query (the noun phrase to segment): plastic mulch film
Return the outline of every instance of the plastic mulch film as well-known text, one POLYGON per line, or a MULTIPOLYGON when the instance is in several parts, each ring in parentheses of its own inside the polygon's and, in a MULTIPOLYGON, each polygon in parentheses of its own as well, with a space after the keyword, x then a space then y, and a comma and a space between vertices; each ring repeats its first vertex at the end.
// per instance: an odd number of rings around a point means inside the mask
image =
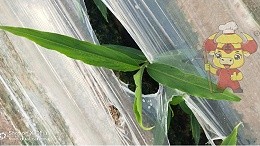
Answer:
MULTIPOLYGON (((260 15, 258 11, 260 4, 258 0, 187 0, 102 0, 116 17, 117 17, 140 47, 150 62, 158 62, 173 65, 184 70, 201 76, 207 78, 207 74, 204 68, 204 59, 209 61, 214 68, 219 67, 214 71, 216 75, 210 74, 213 81, 217 83, 220 89, 224 89, 227 87, 236 94, 241 97, 241 101, 232 103, 224 101, 218 101, 206 100, 201 98, 187 97, 185 99, 186 103, 191 109, 197 118, 205 132, 210 143, 214 145, 214 139, 222 139, 229 134, 236 124, 242 121, 244 125, 239 128, 238 144, 260 144, 259 136, 259 116, 260 110, 258 94, 260 95, 258 76, 259 72, 259 50, 257 50, 260 43, 259 38, 259 26, 258 24, 260 15), (241 80, 241 72, 244 78, 241 80), (215 55, 214 59, 211 55, 215 55), (240 80, 235 82, 232 80, 240 80), (216 59, 222 59, 221 61, 216 59)), ((166 90, 167 98, 172 97, 166 90)), ((160 108, 165 109, 166 103, 160 108)), ((165 110, 160 113, 164 114, 165 110)))
MULTIPOLYGON (((153 138, 152 134, 139 129, 134 119, 132 108, 132 98, 128 96, 112 71, 83 64, 82 62, 73 60, 57 52, 44 49, 25 39, 0 31, 0 124, 0 144, 38 144, 42 145, 71 144, 123 144, 127 145, 152 144, 153 138)), ((0 24, 5 25, 26 27, 69 35, 81 39, 93 42, 98 43, 85 13, 86 9, 83 4, 83 1, 71 0, 32 0, 29 2, 26 0, 0 0, 0 24)))

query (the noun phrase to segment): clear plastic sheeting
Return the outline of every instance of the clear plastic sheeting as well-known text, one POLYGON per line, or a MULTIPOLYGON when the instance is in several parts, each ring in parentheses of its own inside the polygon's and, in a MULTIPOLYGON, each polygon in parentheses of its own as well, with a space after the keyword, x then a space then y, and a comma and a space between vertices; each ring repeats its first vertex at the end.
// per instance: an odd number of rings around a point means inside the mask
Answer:
MULTIPOLYGON (((133 115, 132 106, 132 100, 122 88, 120 83, 111 70, 104 69, 86 65, 79 61, 72 60, 57 52, 44 49, 25 39, 0 31, 0 122, 0 144, 38 144, 42 145, 75 144, 83 145, 111 144, 140 145, 153 143, 153 137, 150 132, 140 130, 133 115)), ((29 1, 25 0, 0 0, 0 24, 5 25, 26 27, 69 35, 80 39, 98 43, 87 17, 85 8, 82 1, 74 0, 33 0, 29 1)))
MULTIPOLYGON (((206 72, 204 71, 203 46, 204 41, 211 35, 219 31, 219 26, 228 22, 233 21, 238 25, 237 33, 241 35, 241 31, 251 36, 260 44, 259 38, 259 26, 256 21, 260 15, 256 9, 260 3, 256 0, 245 1, 239 0, 172 0, 102 0, 124 26, 140 47, 150 62, 158 62, 177 66, 183 70, 194 73, 206 78, 206 72), (251 12, 248 11, 248 7, 251 12)), ((260 95, 259 87, 258 76, 260 70, 259 65, 259 51, 247 57, 244 65, 240 69, 244 75, 244 79, 240 83, 245 92, 238 94, 242 100, 238 103, 231 103, 224 101, 214 101, 191 97, 186 96, 185 100, 187 104, 191 109, 197 118, 205 132, 208 138, 210 143, 214 145, 214 140, 223 138, 231 132, 235 125, 242 121, 243 125, 239 132, 238 144, 260 144, 259 136, 259 116, 260 110, 258 94, 260 95)), ((171 93, 166 92, 167 94, 166 98, 171 97, 171 93)), ((164 109, 167 104, 166 102, 161 108, 164 109)))

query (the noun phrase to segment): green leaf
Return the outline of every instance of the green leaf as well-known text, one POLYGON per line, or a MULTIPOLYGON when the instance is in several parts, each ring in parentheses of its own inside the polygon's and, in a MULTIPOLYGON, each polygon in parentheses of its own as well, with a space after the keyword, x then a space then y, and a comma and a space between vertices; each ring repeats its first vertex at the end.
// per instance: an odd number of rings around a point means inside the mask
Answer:
POLYGON ((95 4, 98 8, 102 15, 105 19, 108 23, 107 12, 107 8, 105 4, 100 0, 93 0, 95 4))
POLYGON ((135 86, 136 84, 135 96, 133 108, 135 116, 136 119, 141 128, 145 130, 150 130, 154 127, 146 127, 143 125, 142 110, 142 78, 144 70, 147 64, 147 63, 143 65, 142 65, 140 69, 134 76, 135 86))
POLYGON ((199 144, 200 136, 201 132, 200 125, 195 116, 192 114, 191 116, 190 114, 191 124, 192 136, 195 141, 195 144, 198 145, 199 144))
POLYGON ((172 105, 177 105, 184 101, 183 96, 173 96, 170 102, 168 102, 172 105))
POLYGON ((179 104, 181 108, 186 114, 190 115, 194 114, 192 112, 185 102, 186 101, 183 101, 179 103, 179 104))
POLYGON ((241 122, 236 126, 235 127, 229 136, 226 137, 221 144, 222 145, 236 145, 237 141, 237 137, 238 131, 239 126, 243 123, 241 122))
POLYGON ((213 84, 213 93, 210 92, 208 84, 208 80, 198 76, 181 71, 178 69, 172 66, 166 65, 164 64, 155 63, 148 65, 147 70, 149 74, 153 79, 162 84, 171 88, 180 90, 181 91, 186 92, 186 93, 197 97, 201 97, 209 99, 219 100, 240 101, 240 99, 237 95, 233 94, 226 90, 223 93, 219 93, 216 89, 217 89, 215 84, 213 84))
POLYGON ((117 50, 112 48, 108 48, 104 46, 92 44, 93 43, 83 41, 67 36, 54 33, 40 31, 27 28, 12 27, 4 26, 0 26, 0 29, 2 29, 12 33, 16 35, 24 37, 32 41, 45 48, 57 51, 71 58, 83 61, 84 63, 92 65, 104 67, 115 70, 124 71, 133 71, 139 69, 139 63, 134 59, 117 49, 117 50))
POLYGON ((147 60, 143 53, 141 51, 134 48, 124 46, 116 45, 107 44, 103 44, 101 45, 109 48, 110 48, 114 50, 116 50, 127 55, 133 59, 135 59, 138 64, 144 63, 147 60))
POLYGON ((168 106, 168 110, 167 123, 167 132, 169 130, 170 126, 171 120, 174 116, 174 113, 172 109, 170 103, 168 106))

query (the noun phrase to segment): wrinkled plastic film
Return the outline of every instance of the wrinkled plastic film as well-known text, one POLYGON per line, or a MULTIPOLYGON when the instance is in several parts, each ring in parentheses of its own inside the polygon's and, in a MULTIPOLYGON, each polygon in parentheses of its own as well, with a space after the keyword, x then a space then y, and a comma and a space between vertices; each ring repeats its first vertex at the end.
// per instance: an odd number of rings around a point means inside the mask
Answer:
MULTIPOLYGON (((187 52, 189 47, 178 31, 178 28, 174 28, 172 23, 165 13, 162 8, 166 8, 158 4, 158 1, 154 1, 150 2, 146 1, 104 1, 110 9, 117 17, 129 32, 132 37, 133 37, 144 53, 151 62, 156 61, 162 61, 163 63, 170 64, 175 61, 179 61, 179 58, 184 61, 189 61, 189 57, 185 56, 183 51, 187 52), (179 44, 184 44, 186 48, 180 51, 175 48, 179 44), (173 39, 175 40, 177 44, 174 44, 173 42, 166 32, 172 33, 172 30, 174 35, 173 39), (149 8, 147 3, 148 3, 154 6, 149 8), (178 56, 176 60, 174 56, 178 56), (154 15, 160 16, 156 18, 157 17, 154 15), (160 14, 158 15, 157 12, 160 14)), ((163 109, 168 106, 167 99, 171 97, 171 95, 164 96, 165 99, 163 104, 159 107, 157 107, 158 115, 167 115, 164 110, 160 111, 161 108, 163 109)), ((180 68, 185 70, 189 70, 192 68, 184 68, 181 65, 180 68)), ((168 124, 164 121, 166 123, 161 123, 163 127, 168 124)), ((195 58, 195 54, 191 59, 195 58)), ((165 133, 168 130, 164 129, 165 133)), ((211 134, 215 136, 217 134, 211 134)))
MULTIPOLYGON (((151 144, 152 138, 148 132, 144 132, 140 130, 136 123, 133 115, 131 98, 122 90, 121 85, 116 78, 112 71, 83 64, 82 62, 73 60, 57 52, 44 49, 25 39, 1 31, 1 36, 0 43, 1 47, 0 56, 1 60, 0 71, 0 104, 0 117, 1 123, 5 123, 5 127, 0 127, 1 136, 0 143, 5 144, 22 144, 26 143, 39 144, 125 144, 129 145, 134 144, 151 144)), ((74 1, 66 0, 54 1, 48 0, 44 1, 34 0, 29 2, 25 0, 20 0, 14 1, 2 0, 0 6, 0 23, 4 25, 28 27, 45 31, 60 33, 97 43, 97 40, 86 15, 86 8, 82 5, 83 1, 74 1)))
MULTIPOLYGON (((108 7, 115 15, 128 31, 143 51, 147 58, 151 61, 165 60, 169 60, 172 55, 174 55, 178 58, 182 58, 183 62, 189 61, 187 57, 182 53, 184 52, 172 48, 173 43, 169 36, 165 36, 166 32, 163 27, 157 25, 159 22, 152 17, 146 17, 146 15, 150 15, 152 13, 151 10, 147 11, 147 7, 144 3, 143 1, 103 1, 108 7), (162 55, 164 57, 158 57, 162 55)), ((153 131, 155 136, 156 134, 161 133, 167 137, 167 126, 168 106, 168 102, 171 95, 167 95, 163 93, 159 96, 162 98, 152 98, 158 103, 160 103, 159 106, 155 106, 156 112, 156 117, 159 122, 156 126, 160 128, 159 132, 156 130, 153 131)), ((167 25, 167 19, 162 12, 159 7, 154 7, 161 13, 160 17, 165 19, 167 25)), ((186 70, 194 72, 194 68, 182 68, 186 70)), ((178 64, 179 60, 175 59, 176 60, 175 64, 178 64)), ((159 140, 155 140, 155 143, 160 143, 159 140)), ((163 61, 170 64, 175 62, 169 62, 163 61)), ((183 51, 187 51, 187 48, 184 48, 183 51)))
MULTIPOLYGON (((149 2, 143 1, 134 1, 132 2, 128 1, 124 2, 118 1, 103 1, 110 7, 112 12, 114 11, 115 14, 122 23, 131 34, 134 39, 135 39, 142 49, 148 60, 152 62, 156 62, 160 60, 166 60, 173 55, 182 57, 182 60, 185 64, 185 60, 188 64, 191 61, 200 73, 205 75, 201 68, 201 64, 194 59, 202 59, 201 55, 191 48, 197 48, 197 38, 189 37, 190 36, 184 37, 181 27, 188 28, 186 25, 181 25, 173 23, 171 18, 170 18, 165 6, 170 2, 166 1, 153 1, 149 2), (123 10, 131 12, 130 14, 124 14, 123 10), (124 17, 125 15, 129 15, 128 17, 124 17), (140 33, 143 36, 139 36, 140 33), (193 58, 190 61, 189 58, 193 58)), ((181 15, 182 16, 177 16, 180 21, 187 24, 182 18, 185 16, 181 15)), ((168 61, 163 61, 166 63, 173 63, 168 61)), ((190 70, 190 67, 186 68, 182 68, 185 69, 190 70)), ((175 3, 174 1, 171 3, 175 3)))
MULTIPOLYGON (((218 29, 219 25, 224 24, 230 21, 235 21, 239 28, 236 33, 244 32, 254 37, 259 45, 258 33, 259 27, 254 18, 258 19, 258 14, 255 7, 260 4, 256 1, 246 1, 245 5, 242 0, 216 1, 209 2, 201 0, 197 1, 171 0, 164 1, 154 0, 136 0, 128 1, 118 0, 114 1, 104 0, 103 1, 125 27, 151 62, 157 62, 176 65, 176 60, 182 61, 179 68, 188 71, 194 71, 199 75, 206 78, 206 74, 204 70, 203 49, 203 42, 212 34, 219 31, 218 29), (248 9, 253 12, 253 18, 248 9)), ((238 95, 243 99, 238 103, 231 103, 223 101, 213 101, 190 97, 186 97, 185 101, 192 110, 199 121, 212 145, 214 139, 220 139, 228 135, 236 124, 240 121, 244 122, 244 127, 240 128, 239 139, 239 144, 247 144, 260 143, 256 140, 258 132, 257 118, 259 106, 255 104, 258 100, 257 96, 259 93, 258 89, 259 85, 254 81, 257 77, 259 66, 257 61, 259 56, 258 51, 248 57, 244 66, 240 68, 246 78, 240 82, 245 92, 238 95), (255 83, 253 89, 251 83, 255 83)))

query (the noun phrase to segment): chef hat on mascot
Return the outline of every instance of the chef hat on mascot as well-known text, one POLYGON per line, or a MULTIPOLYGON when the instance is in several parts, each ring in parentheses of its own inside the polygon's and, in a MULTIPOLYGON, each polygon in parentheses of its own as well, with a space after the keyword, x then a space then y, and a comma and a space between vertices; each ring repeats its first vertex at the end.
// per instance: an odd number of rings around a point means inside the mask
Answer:
POLYGON ((222 33, 219 37, 216 38, 217 48, 224 48, 222 47, 226 45, 224 44, 232 44, 235 49, 240 49, 241 47, 241 45, 243 41, 241 37, 237 34, 235 32, 238 28, 237 24, 234 22, 232 21, 227 23, 223 25, 221 25, 219 26, 219 30, 223 32, 222 33))
POLYGON ((235 22, 231 21, 232 22, 229 22, 223 25, 220 25, 219 28, 220 31, 223 31, 223 34, 233 34, 236 32, 234 31, 238 29, 238 28, 237 24, 235 22))

